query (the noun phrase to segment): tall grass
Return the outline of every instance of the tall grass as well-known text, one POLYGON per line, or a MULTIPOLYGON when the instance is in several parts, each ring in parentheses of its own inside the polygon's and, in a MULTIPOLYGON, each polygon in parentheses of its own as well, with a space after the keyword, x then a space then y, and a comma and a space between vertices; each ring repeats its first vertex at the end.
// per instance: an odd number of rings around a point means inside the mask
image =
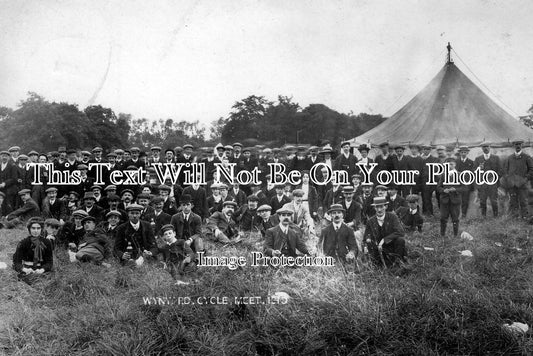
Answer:
MULTIPOLYGON (((488 222, 473 218, 461 227, 475 237, 474 241, 438 237, 438 221, 427 222, 424 233, 409 236, 410 266, 407 270, 377 270, 367 266, 354 273, 346 273, 339 267, 280 269, 248 266, 231 271, 227 268, 203 267, 198 273, 199 283, 176 287, 169 273, 152 264, 133 270, 113 262, 111 268, 86 264, 69 264, 65 251, 57 253, 55 273, 31 286, 17 280, 13 271, 0 271, 0 351, 13 355, 277 355, 533 355, 533 334, 515 335, 505 332, 501 327, 504 322, 519 321, 533 326, 533 267, 529 225, 502 217, 488 222), (203 297, 267 296, 280 291, 288 293, 291 297, 287 304, 233 305, 165 305, 164 301, 177 301, 179 297, 190 297, 193 301, 203 297), (142 297, 161 297, 159 303, 145 304, 142 297), (458 252, 469 248, 475 257, 464 257, 458 252)), ((209 245, 210 255, 245 255, 260 249, 261 240, 252 235, 245 243, 223 249, 209 245)), ((24 231, 0 230, 0 260, 9 263, 16 243, 25 236, 24 231)))

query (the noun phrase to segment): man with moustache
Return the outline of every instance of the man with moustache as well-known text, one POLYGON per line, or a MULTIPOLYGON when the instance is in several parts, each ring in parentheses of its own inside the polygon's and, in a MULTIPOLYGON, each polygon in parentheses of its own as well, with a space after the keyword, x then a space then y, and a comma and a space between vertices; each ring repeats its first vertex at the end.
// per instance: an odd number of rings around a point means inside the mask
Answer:
POLYGON ((339 204, 333 204, 329 209, 327 213, 332 219, 332 223, 322 230, 318 245, 318 250, 323 252, 326 256, 334 257, 338 261, 344 264, 354 260, 358 254, 357 244, 355 238, 354 231, 344 223, 344 218, 343 220, 345 209, 339 204))
POLYGON ((515 148, 515 152, 509 156, 503 165, 503 180, 502 185, 509 192, 510 200, 509 210, 512 215, 526 218, 528 214, 528 180, 533 177, 533 161, 531 157, 522 151, 523 140, 517 140, 513 142, 515 148))
POLYGON ((218 211, 214 212, 209 218, 207 226, 214 238, 214 241, 219 242, 223 244, 236 243, 241 240, 235 221, 233 219, 233 215, 237 205, 234 201, 223 201, 222 212, 218 211))
POLYGON ((298 229, 290 228, 293 212, 290 208, 283 207, 276 212, 281 222, 276 226, 267 230, 266 229, 264 249, 265 255, 270 256, 282 256, 280 255, 295 257, 297 256, 296 251, 298 251, 303 254, 309 254, 309 251, 305 243, 300 230, 298 229))

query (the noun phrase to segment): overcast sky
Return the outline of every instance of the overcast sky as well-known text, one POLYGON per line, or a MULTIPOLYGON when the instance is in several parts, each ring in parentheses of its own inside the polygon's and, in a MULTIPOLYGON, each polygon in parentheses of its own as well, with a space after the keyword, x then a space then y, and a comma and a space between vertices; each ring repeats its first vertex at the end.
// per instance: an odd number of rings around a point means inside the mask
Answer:
MULTIPOLYGON (((280 94, 290 96, 303 107, 311 103, 322 103, 340 112, 365 112, 391 115, 423 87, 444 66, 445 48, 448 41, 477 77, 505 104, 496 101, 512 115, 524 114, 533 102, 533 1, 426 1, 331 1, 238 1, 234 0, 142 1, 0 0, 0 105, 14 107, 32 90, 50 100, 77 103, 82 108, 91 104, 99 104, 137 117, 199 120, 206 123, 228 114, 234 102, 253 94, 273 100, 280 94)), ((456 57, 456 65, 475 82, 480 83, 456 57)))

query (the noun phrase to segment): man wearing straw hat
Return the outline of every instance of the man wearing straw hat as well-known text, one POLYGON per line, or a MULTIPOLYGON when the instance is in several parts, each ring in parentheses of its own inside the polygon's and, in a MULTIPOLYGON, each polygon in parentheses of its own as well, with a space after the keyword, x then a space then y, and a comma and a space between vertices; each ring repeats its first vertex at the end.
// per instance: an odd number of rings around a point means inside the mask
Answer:
POLYGON ((376 215, 369 219, 366 225, 364 237, 371 259, 375 264, 388 267, 399 262, 405 262, 407 256, 404 237, 405 233, 400 221, 398 217, 393 212, 386 212, 387 205, 387 201, 385 197, 374 197, 372 205, 376 211, 376 215))
POLYGON ((354 231, 344 223, 344 218, 345 210, 341 204, 333 204, 328 210, 328 215, 332 217, 332 223, 322 230, 318 245, 318 250, 323 252, 326 256, 332 256, 339 261, 345 263, 356 258, 358 254, 358 250, 356 241, 354 231))

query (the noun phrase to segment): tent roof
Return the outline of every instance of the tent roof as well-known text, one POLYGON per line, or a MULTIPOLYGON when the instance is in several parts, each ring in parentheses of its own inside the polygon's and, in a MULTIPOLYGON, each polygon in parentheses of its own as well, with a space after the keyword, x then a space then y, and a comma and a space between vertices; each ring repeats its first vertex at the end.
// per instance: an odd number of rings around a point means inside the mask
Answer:
POLYGON ((482 91, 465 75, 457 68, 453 62, 448 62, 422 91, 392 116, 379 125, 352 140, 354 144, 368 143, 375 145, 385 142, 396 144, 417 144, 468 145, 473 146, 478 145, 482 142, 489 142, 495 145, 504 146, 516 139, 528 141, 533 137, 533 130, 524 125, 501 108, 482 91))

